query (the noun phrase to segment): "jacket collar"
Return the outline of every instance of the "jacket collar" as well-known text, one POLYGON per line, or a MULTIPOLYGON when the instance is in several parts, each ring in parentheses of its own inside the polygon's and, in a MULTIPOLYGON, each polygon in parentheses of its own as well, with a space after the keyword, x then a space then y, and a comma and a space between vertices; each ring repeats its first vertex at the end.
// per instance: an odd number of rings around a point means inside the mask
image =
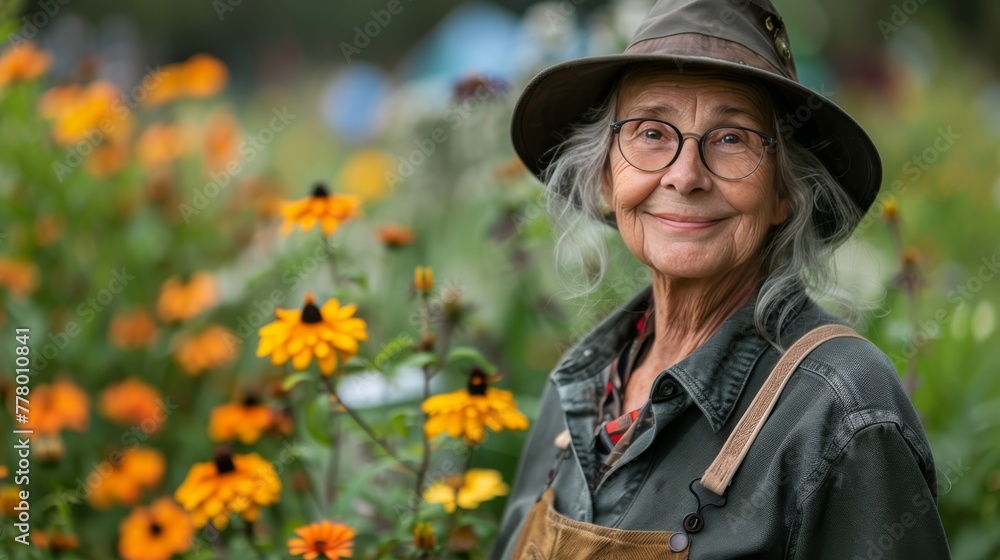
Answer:
MULTIPOLYGON (((729 317, 711 337, 688 356, 658 376, 651 388, 653 407, 677 395, 669 386, 673 383, 679 384, 705 416, 714 432, 718 432, 730 417, 756 363, 770 345, 755 329, 753 314, 760 291, 759 286, 746 304, 729 317)), ((651 283, 623 306, 615 310, 574 346, 553 373, 552 380, 561 390, 567 410, 592 407, 592 399, 596 401, 597 395, 577 394, 566 389, 603 372, 627 339, 635 335, 634 325, 651 302, 653 288, 651 283)), ((796 307, 795 316, 803 309, 801 305, 796 307)))

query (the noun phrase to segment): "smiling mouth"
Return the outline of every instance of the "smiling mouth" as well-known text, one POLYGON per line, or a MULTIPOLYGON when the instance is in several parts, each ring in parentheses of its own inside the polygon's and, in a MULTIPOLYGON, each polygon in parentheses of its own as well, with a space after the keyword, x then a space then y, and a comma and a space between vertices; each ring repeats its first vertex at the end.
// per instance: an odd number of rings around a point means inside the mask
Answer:
POLYGON ((720 223, 725 218, 713 219, 697 217, 691 217, 668 215, 659 215, 649 214, 654 218, 664 225, 676 230, 688 231, 706 229, 720 223))

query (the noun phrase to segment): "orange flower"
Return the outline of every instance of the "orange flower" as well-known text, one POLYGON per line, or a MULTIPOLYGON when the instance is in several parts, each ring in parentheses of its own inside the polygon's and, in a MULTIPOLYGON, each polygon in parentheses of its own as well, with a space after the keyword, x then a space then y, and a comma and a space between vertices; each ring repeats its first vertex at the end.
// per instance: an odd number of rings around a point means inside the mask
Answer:
POLYGON ((58 380, 50 384, 40 384, 32 388, 29 420, 23 427, 34 431, 28 437, 36 437, 50 435, 58 435, 61 430, 70 429, 81 432, 85 431, 89 424, 89 396, 73 382, 66 380, 58 380))
POLYGON ((17 81, 29 81, 38 77, 47 71, 51 64, 52 58, 49 52, 36 50, 34 42, 30 41, 25 41, 8 47, 0 56, 0 86, 17 81))
POLYGON ((215 441, 228 441, 238 437, 243 444, 250 444, 258 440, 264 431, 268 430, 272 425, 274 420, 274 415, 271 409, 262 403, 253 395, 248 395, 242 402, 225 404, 215 407, 211 413, 208 431, 211 439, 215 441))
POLYGON ((181 126, 161 123, 154 123, 145 129, 137 141, 137 154, 142 164, 148 168, 153 168, 171 163, 187 152, 188 142, 186 138, 186 132, 181 126))
POLYGON ((238 122, 233 116, 227 113, 216 113, 209 117, 205 123, 203 133, 203 141, 204 157, 206 165, 209 170, 221 170, 238 159, 238 149, 241 134, 238 122))
POLYGON ((11 484, 0 485, 0 516, 4 516, 14 518, 18 516, 18 511, 14 509, 20 502, 20 487, 11 484))
POLYGON ((28 261, 17 259, 11 259, 0 257, 0 286, 5 287, 15 299, 20 299, 30 294, 36 289, 38 278, 38 271, 35 265, 28 261))
POLYGON ((376 235, 381 242, 390 248, 396 248, 411 244, 414 240, 414 234, 412 229, 402 226, 394 224, 382 224, 376 230, 376 235))
POLYGON ((218 292, 216 283, 213 277, 205 272, 197 272, 191 276, 186 284, 177 276, 169 278, 161 287, 157 303, 157 313, 162 321, 183 321, 193 317, 213 306, 218 298, 218 292))
POLYGON ((194 528, 189 515, 170 498, 160 498, 148 507, 135 509, 120 523, 118 553, 125 560, 169 560, 173 555, 184 553, 192 548, 194 528))
POLYGON ((129 153, 129 149, 128 145, 122 142, 111 142, 95 147, 93 154, 84 161, 85 169, 95 178, 102 179, 106 178, 122 170, 128 162, 129 153))
POLYGON ((226 67, 219 59, 207 54, 197 54, 187 60, 182 69, 182 80, 185 93, 191 97, 200 98, 206 98, 214 96, 222 90, 228 78, 228 71, 226 67))
POLYGON ((301 538, 293 538, 288 540, 289 553, 293 555, 302 555, 305 560, 313 560, 322 556, 330 560, 334 560, 351 557, 355 531, 346 525, 325 520, 298 528, 294 532, 301 538))
POLYGON ((899 211, 898 202, 895 197, 890 196, 885 201, 883 205, 883 211, 884 219, 890 223, 898 222, 898 213, 899 211))
POLYGON ((79 540, 77 536, 54 529, 47 532, 40 530, 32 530, 31 535, 32 543, 36 546, 43 549, 50 550, 58 554, 63 551, 74 550, 79 548, 79 540))
POLYGON ((157 486, 161 481, 165 471, 165 459, 159 451, 150 448, 138 447, 138 448, 112 452, 107 460, 96 466, 94 470, 87 478, 91 492, 88 498, 89 504, 98 509, 106 509, 117 503, 128 505, 135 504, 139 499, 143 490, 157 486), (98 481, 96 485, 91 482, 95 477, 98 481))
POLYGON ((143 103, 148 106, 157 106, 186 96, 196 98, 203 98, 210 97, 218 93, 224 86, 228 78, 228 71, 223 63, 216 58, 206 54, 199 54, 193 56, 185 62, 166 65, 158 69, 152 77, 155 81, 155 85, 149 89, 143 103))
POLYGON ((452 437, 462 437, 470 445, 481 443, 485 436, 486 426, 494 431, 509 430, 525 430, 528 426, 527 418, 518 410, 511 392, 488 387, 486 373, 475 367, 470 374, 468 388, 451 393, 433 396, 424 401, 422 409, 428 416, 424 428, 426 435, 429 439, 446 432, 452 437))
POLYGON ((116 313, 109 326, 109 340, 117 347, 121 349, 135 349, 150 348, 156 335, 156 325, 151 315, 144 309, 140 308, 128 313, 116 313))
POLYGON ((47 246, 58 240, 62 228, 60 219, 58 215, 50 215, 38 218, 34 225, 34 232, 36 240, 40 246, 47 246))
POLYGON ((338 299, 328 300, 321 308, 316 306, 311 293, 306 296, 302 310, 277 309, 276 314, 279 319, 261 328, 259 332, 261 338, 257 351, 257 357, 270 355, 273 365, 281 365, 292 359, 296 370, 305 370, 315 356, 322 374, 330 376, 339 363, 347 360, 358 352, 359 340, 368 340, 365 320, 353 316, 357 305, 340 306, 338 299))
POLYGON ((236 513, 248 522, 255 522, 259 517, 259 507, 277 503, 281 489, 281 483, 271 463, 256 453, 238 455, 224 450, 217 453, 213 461, 194 464, 184 481, 175 493, 175 498, 191 514, 194 525, 199 528, 211 521, 217 529, 224 529, 228 524, 230 515, 236 513))
POLYGON ((129 141, 132 122, 131 113, 120 109, 122 96, 119 90, 109 82, 95 81, 84 87, 58 87, 51 95, 47 94, 40 100, 40 107, 44 115, 54 119, 52 133, 57 143, 65 146, 85 141, 95 147, 105 143, 123 145, 129 141))
POLYGON ((101 392, 99 403, 99 413, 118 425, 138 425, 147 433, 152 433, 158 430, 166 419, 166 410, 160 394, 154 387, 134 377, 130 377, 122 382, 110 385, 101 392))
POLYGON ((428 294, 431 290, 433 286, 433 271, 431 267, 416 266, 414 272, 414 286, 417 291, 422 294, 428 294))
POLYGON ((196 375, 206 370, 223 368, 232 364, 235 360, 238 340, 232 332, 218 325, 212 325, 197 335, 182 335, 178 337, 174 357, 184 371, 189 375, 196 375))
POLYGON ((281 232, 287 234, 297 225, 304 231, 310 230, 319 222, 324 235, 331 235, 339 226, 344 221, 361 215, 360 208, 360 198, 354 195, 330 194, 323 183, 317 183, 314 187, 310 197, 285 203, 281 211, 285 219, 282 225, 281 232))

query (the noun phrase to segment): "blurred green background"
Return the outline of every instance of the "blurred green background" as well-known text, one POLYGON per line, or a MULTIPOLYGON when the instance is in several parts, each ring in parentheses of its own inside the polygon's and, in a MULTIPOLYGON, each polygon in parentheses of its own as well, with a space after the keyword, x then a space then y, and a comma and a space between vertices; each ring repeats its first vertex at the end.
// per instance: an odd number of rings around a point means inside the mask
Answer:
MULTIPOLYGON (((270 293, 279 292, 279 307, 298 308, 306 291, 357 302, 371 334, 364 353, 373 357, 400 334, 419 340, 418 302, 409 295, 414 265, 434 267, 438 309, 460 309, 453 341, 478 348, 504 374, 500 386, 514 392, 524 413, 533 418, 545 376, 573 341, 646 284, 647 275, 609 232, 615 264, 600 290, 582 299, 568 299, 553 261, 551 231, 539 204, 539 184, 517 167, 508 137, 509 117, 519 89, 539 70, 562 59, 622 51, 650 0, 586 0, 481 2, 399 0, 397 14, 388 13, 389 2, 295 2, 49 0, 0 5, 9 19, 4 35, 32 39, 52 56, 51 68, 39 80, 0 88, 0 257, 34 262, 38 275, 27 296, 0 285, 2 336, 29 325, 40 348, 50 342, 60 347, 32 381, 43 384, 67 374, 91 396, 90 425, 85 433, 66 432, 61 460, 34 467, 33 496, 70 488, 118 441, 123 429, 96 414, 98 395, 111 382, 138 375, 182 407, 148 443, 169 456, 161 493, 172 494, 194 462, 210 459, 214 445, 203 430, 212 407, 253 389, 260 391, 284 371, 254 356, 257 328, 270 319, 270 293), (116 170, 98 175, 81 165, 62 175, 52 164, 67 161, 68 149, 52 139, 51 123, 38 115, 37 98, 54 85, 106 80, 127 94, 158 66, 180 62, 199 53, 211 54, 229 70, 220 95, 130 111, 128 143, 154 122, 187 126, 190 146, 165 175, 133 157, 116 170), (154 342, 143 350, 123 350, 108 340, 114 316, 140 308, 152 310, 165 279, 201 270, 215 274, 221 292, 213 307, 188 322, 158 322, 154 342), (275 201, 305 197, 316 180, 364 197, 365 218, 344 224, 331 239, 337 271, 319 254, 317 234, 278 235, 275 201), (233 361, 191 378, 173 356, 179 337, 212 324, 223 325, 239 338, 233 361), (229 115, 240 131, 221 140, 237 146, 254 136, 260 143, 251 152, 228 148, 240 171, 232 174, 207 165, 214 145, 207 137, 229 115), (124 266, 137 279, 91 315, 78 310, 124 266), (396 249, 379 240, 377 227, 388 222, 413 229, 414 241, 396 249), (60 345, 57 336, 74 320, 82 330, 60 345), (266 133, 276 113, 286 115, 288 126, 266 133)), ((858 328, 892 357, 902 377, 915 379, 913 399, 933 445, 938 469, 941 512, 956 560, 1000 559, 1000 336, 996 331, 1000 281, 988 265, 1000 258, 1000 35, 1000 3, 985 1, 912 0, 891 2, 784 0, 776 2, 788 26, 802 82, 832 97, 870 131, 883 156, 883 194, 836 266, 844 287, 858 304, 858 328), (886 208, 899 209, 895 227, 886 217, 886 208)), ((343 491, 333 513, 376 536, 360 540, 367 546, 407 532, 391 525, 393 503, 407 501, 406 491, 376 491, 391 468, 346 422, 343 491)), ((313 389, 300 387, 270 399, 295 406, 296 436, 244 447, 275 457, 290 440, 302 445, 287 474, 281 503, 266 514, 273 557, 281 557, 289 530, 314 516, 303 493, 291 490, 293 472, 315 473, 326 454, 304 403, 315 401, 313 389)), ((384 374, 344 378, 342 396, 378 423, 390 417, 403 427, 418 426, 419 383, 401 357, 384 374)), ((83 503, 65 511, 38 508, 36 522, 80 535, 79 558, 115 557, 116 529, 127 508, 95 511, 83 503)), ((499 469, 511 482, 525 432, 492 434, 473 456, 472 465, 499 469)), ((14 353, 7 339, 0 346, 0 384, 5 402, 12 400, 14 353)), ((11 465, 10 414, 0 414, 0 465, 11 465)), ((462 369, 452 367, 436 380, 436 392, 462 387, 462 369)), ((483 520, 500 515, 502 498, 482 505, 483 520)), ((485 543, 495 529, 486 521, 474 527, 485 543)), ((411 432, 403 452, 420 452, 411 432)))

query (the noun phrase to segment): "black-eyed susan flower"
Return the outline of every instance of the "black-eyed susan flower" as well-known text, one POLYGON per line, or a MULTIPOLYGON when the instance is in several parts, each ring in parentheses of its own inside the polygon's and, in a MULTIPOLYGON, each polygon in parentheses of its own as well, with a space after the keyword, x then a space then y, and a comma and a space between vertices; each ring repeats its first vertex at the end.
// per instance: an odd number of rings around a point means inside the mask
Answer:
POLYGON ((183 334, 178 336, 175 346, 174 357, 185 373, 189 375, 197 375, 207 370, 224 368, 233 363, 236 358, 239 339, 232 332, 225 328, 217 325, 211 325, 200 333, 195 335, 183 334))
POLYGON ((364 320, 353 316, 357 305, 341 306, 337 299, 331 299, 318 308, 311 293, 306 295, 304 306, 301 310, 277 309, 276 314, 279 319, 259 329, 260 341, 257 351, 258 358, 270 355, 273 365, 280 365, 292 360, 296 370, 307 369, 314 356, 323 375, 331 375, 338 365, 356 354, 359 348, 358 341, 367 339, 367 326, 364 320))
POLYGON ((166 412, 164 403, 158 390, 154 387, 135 377, 130 377, 120 382, 108 385, 100 394, 98 408, 100 414, 116 424, 125 426, 138 425, 147 433, 152 433, 158 430, 166 419, 166 412))
POLYGON ((304 231, 309 231, 319 222, 324 235, 331 235, 339 226, 343 222, 354 217, 360 216, 360 198, 355 195, 330 193, 323 183, 317 183, 314 187, 310 197, 284 203, 281 210, 284 220, 281 231, 286 234, 291 232, 297 224, 304 231))
POLYGON ((248 395, 240 402, 223 404, 214 408, 211 413, 208 430, 209 436, 213 441, 230 441, 238 438, 241 443, 248 444, 256 442, 264 432, 271 428, 276 418, 274 412, 254 395, 248 395))
POLYGON ((337 560, 341 558, 348 558, 352 556, 353 539, 356 531, 346 525, 325 520, 300 527, 294 531, 299 538, 288 539, 287 545, 291 555, 302 555, 305 560, 311 560, 322 557, 331 560, 337 560))
POLYGON ((429 293, 433 286, 433 271, 431 267, 416 266, 414 272, 414 287, 418 293, 425 294, 429 293))
POLYGON ((512 394, 508 391, 489 387, 486 373, 477 367, 470 372, 468 387, 455 392, 433 396, 424 401, 422 408, 428 417, 423 428, 428 438, 433 438, 446 431, 451 437, 462 437, 470 445, 478 444, 484 439, 486 426, 494 431, 511 430, 522 430, 528 427, 527 418, 518 410, 512 394))
POLYGON ((90 487, 89 504, 98 509, 106 509, 115 504, 133 505, 139 501, 142 491, 157 486, 161 481, 165 472, 166 463, 162 453, 152 448, 138 447, 122 452, 118 451, 110 453, 107 460, 97 465, 87 480, 96 479, 98 483, 90 487))
POLYGON ((220 450, 212 461, 194 464, 184 481, 176 491, 174 497, 191 515, 193 524, 200 529, 210 521, 219 530, 226 528, 231 514, 239 514, 246 522, 254 522, 259 518, 260 508, 277 502, 281 489, 281 483, 272 465, 257 453, 233 454, 227 450, 220 450))
POLYGON ((456 506, 464 509, 476 509, 481 503, 508 494, 509 486, 503 482, 500 472, 492 469, 470 469, 463 475, 454 475, 433 483, 424 492, 424 500, 430 503, 441 503, 448 513, 455 512, 456 506))
POLYGON ((167 560, 174 555, 184 553, 192 548, 194 529, 189 515, 170 498, 160 498, 148 507, 135 508, 120 524, 118 550, 120 557, 126 560, 167 560))

